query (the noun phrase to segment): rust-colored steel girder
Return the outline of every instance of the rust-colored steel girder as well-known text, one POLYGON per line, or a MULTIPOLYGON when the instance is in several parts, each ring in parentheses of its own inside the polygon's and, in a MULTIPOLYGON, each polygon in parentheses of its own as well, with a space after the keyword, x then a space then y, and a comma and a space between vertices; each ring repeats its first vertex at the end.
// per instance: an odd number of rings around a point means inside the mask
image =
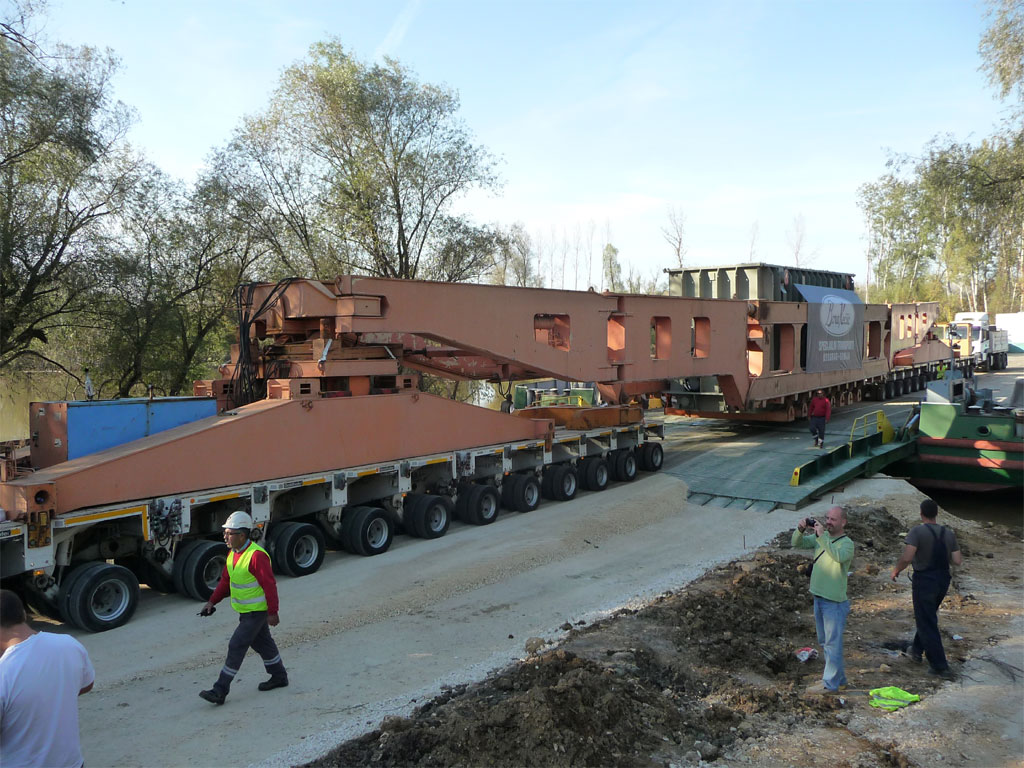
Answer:
MULTIPOLYGON (((665 380, 691 376, 718 376, 730 405, 739 408, 745 402, 749 376, 746 355, 748 317, 757 309, 747 301, 615 294, 342 276, 333 284, 307 280, 293 281, 261 320, 267 336, 313 334, 329 326, 337 339, 354 337, 358 343, 401 344, 403 365, 452 377, 497 381, 543 377, 598 382, 606 394, 618 399, 662 389, 665 380)), ((256 285, 251 306, 258 306, 273 292, 273 285, 256 285)))

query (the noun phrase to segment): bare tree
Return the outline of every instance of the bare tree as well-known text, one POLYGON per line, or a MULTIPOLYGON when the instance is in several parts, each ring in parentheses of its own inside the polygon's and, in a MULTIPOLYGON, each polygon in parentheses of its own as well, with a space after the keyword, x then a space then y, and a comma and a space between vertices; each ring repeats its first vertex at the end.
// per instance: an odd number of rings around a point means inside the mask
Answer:
POLYGON ((788 231, 786 236, 794 261, 794 265, 798 268, 801 264, 801 258, 804 252, 806 233, 806 222, 803 214, 799 214, 793 219, 792 229, 788 231))
POLYGON ((664 238, 671 248, 675 257, 677 265, 681 270, 684 266, 684 261, 687 251, 685 243, 685 217, 681 207, 670 206, 668 210, 668 225, 661 229, 664 238))
POLYGON ((759 234, 759 222, 755 220, 751 226, 749 232, 749 252, 748 257, 750 262, 756 262, 757 249, 759 234))

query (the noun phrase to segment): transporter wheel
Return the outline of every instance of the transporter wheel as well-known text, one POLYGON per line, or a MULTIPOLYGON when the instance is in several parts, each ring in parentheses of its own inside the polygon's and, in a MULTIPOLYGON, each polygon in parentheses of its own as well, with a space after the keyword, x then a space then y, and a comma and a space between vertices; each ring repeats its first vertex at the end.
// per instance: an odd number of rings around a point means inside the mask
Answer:
POLYGON ((125 567, 101 562, 85 565, 67 593, 67 605, 72 623, 83 629, 94 632, 106 631, 123 625, 131 618, 137 608, 139 599, 139 582, 133 573, 125 567))
POLYGON ((557 500, 553 487, 553 482, 556 468, 560 465, 550 465, 543 473, 541 481, 541 494, 544 499, 553 500, 557 500))
POLYGON ((895 395, 895 385, 893 380, 888 380, 882 385, 883 389, 883 400, 888 400, 892 399, 895 395))
POLYGON ((664 459, 662 443, 648 441, 641 446, 639 462, 642 469, 646 471, 653 472, 659 471, 663 464, 664 459))
POLYGON ((500 506, 500 497, 498 492, 494 487, 487 485, 473 484, 460 495, 460 499, 463 503, 461 521, 476 525, 484 525, 492 523, 497 519, 500 506))
POLYGON ((95 562, 87 562, 78 564, 70 568, 63 576, 58 593, 57 604, 57 609, 61 619, 66 623, 77 625, 72 617, 70 609, 70 597, 75 588, 76 583, 86 571, 96 564, 95 562))
POLYGON ((610 463, 614 480, 622 482, 631 482, 636 478, 638 469, 636 457, 633 451, 629 449, 623 449, 613 453, 610 463))
POLYGON ((569 501, 575 497, 579 488, 579 478, 575 467, 570 464, 559 464, 552 468, 551 475, 552 498, 559 501, 569 501))
POLYGON ((188 557, 183 566, 181 579, 185 594, 199 601, 208 601, 215 589, 225 566, 228 550, 227 546, 221 542, 202 540, 189 552, 188 557))
POLYGON ((172 581, 175 591, 184 595, 188 594, 185 589, 183 576, 185 563, 187 562, 189 556, 194 549, 205 540, 201 539, 192 539, 184 541, 179 541, 173 553, 172 576, 172 581))
POLYGON ((592 491, 603 491, 607 486, 610 480, 608 462, 603 458, 595 456, 585 459, 582 474, 582 482, 584 489, 592 491))
POLYGON ((541 497, 540 483, 534 474, 515 474, 507 476, 502 486, 502 504, 508 509, 525 513, 535 510, 539 504, 541 497))
POLYGON ((393 541, 394 529, 391 521, 383 509, 372 507, 354 507, 349 512, 349 524, 346 529, 348 533, 350 551, 354 554, 365 556, 372 556, 382 554, 389 549, 393 541))
POLYGON ((413 534, 421 538, 430 539, 435 539, 444 535, 449 527, 452 510, 451 502, 447 497, 432 495, 420 495, 414 502, 412 508, 405 506, 408 514, 407 525, 413 534))
POLYGON ((324 560, 326 548, 326 540, 321 530, 317 526, 307 523, 292 522, 283 524, 282 530, 276 537, 273 559, 280 561, 282 569, 286 574, 295 577, 300 577, 316 572, 324 560))

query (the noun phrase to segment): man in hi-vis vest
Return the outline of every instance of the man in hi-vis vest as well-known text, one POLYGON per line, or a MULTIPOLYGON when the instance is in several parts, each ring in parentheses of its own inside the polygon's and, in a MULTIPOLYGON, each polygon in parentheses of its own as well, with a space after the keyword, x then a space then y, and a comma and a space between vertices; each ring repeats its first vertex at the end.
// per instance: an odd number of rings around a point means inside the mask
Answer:
POLYGON ((225 541, 230 548, 221 578, 210 599, 200 612, 201 617, 214 614, 214 606, 230 593, 231 607, 239 613, 239 623, 230 640, 226 661, 212 689, 200 691, 200 698, 215 704, 222 705, 247 651, 251 647, 261 656, 270 678, 257 686, 260 691, 267 691, 288 685, 287 673, 268 627, 279 625, 277 588, 268 552, 249 538, 253 523, 251 516, 243 512, 233 512, 223 526, 225 541))

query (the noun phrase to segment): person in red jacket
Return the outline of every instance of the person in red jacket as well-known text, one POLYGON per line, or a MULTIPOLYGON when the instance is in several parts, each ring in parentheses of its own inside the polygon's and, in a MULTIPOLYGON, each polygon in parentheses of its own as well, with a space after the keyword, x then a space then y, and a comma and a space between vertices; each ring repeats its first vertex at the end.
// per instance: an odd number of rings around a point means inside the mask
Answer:
POLYGON ((224 525, 224 538, 229 547, 226 564, 217 587, 200 612, 201 617, 213 615, 215 605, 230 594, 231 606, 239 615, 239 623, 230 640, 226 661, 212 689, 200 691, 199 696, 209 702, 220 705, 224 703, 232 682, 249 648, 253 648, 262 658, 266 669, 271 677, 257 686, 260 691, 267 691, 288 685, 288 677, 279 652, 270 632, 270 627, 279 625, 277 588, 268 552, 249 538, 254 521, 246 512, 233 512, 224 525))
POLYGON ((809 410, 810 429, 814 440, 814 447, 823 449, 824 445, 826 423, 830 420, 831 414, 831 404, 829 399, 824 395, 823 390, 817 390, 810 403, 809 410))

